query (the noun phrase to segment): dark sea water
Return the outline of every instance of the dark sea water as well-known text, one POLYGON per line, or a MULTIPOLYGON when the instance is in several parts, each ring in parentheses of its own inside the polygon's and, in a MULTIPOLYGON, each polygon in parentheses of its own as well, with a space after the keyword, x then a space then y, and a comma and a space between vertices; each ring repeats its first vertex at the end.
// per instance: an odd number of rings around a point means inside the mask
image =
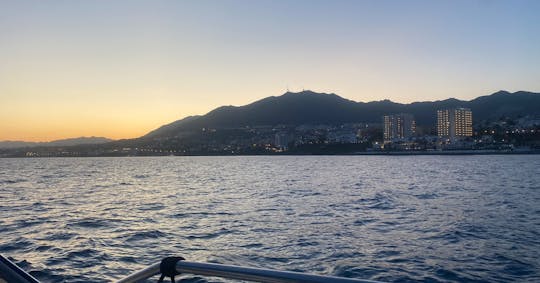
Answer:
MULTIPOLYGON (((37 278, 45 282, 106 282, 115 280, 170 255, 180 255, 191 261, 213 262, 396 282, 422 281, 437 282, 540 282, 540 155, 506 156, 373 156, 200 157, 0 159, 0 253, 10 257, 37 278)), ((220 280, 186 276, 186 282, 203 282, 220 280)))

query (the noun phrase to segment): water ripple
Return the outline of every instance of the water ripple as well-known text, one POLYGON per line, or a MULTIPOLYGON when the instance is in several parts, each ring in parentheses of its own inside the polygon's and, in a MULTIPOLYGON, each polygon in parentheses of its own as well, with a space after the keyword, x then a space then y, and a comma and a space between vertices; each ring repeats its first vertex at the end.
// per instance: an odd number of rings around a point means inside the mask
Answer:
MULTIPOLYGON (((43 282, 111 282, 169 255, 182 255, 190 260, 282 269, 394 282, 540 282, 540 209, 540 156, 410 156, 393 157, 371 156, 201 157, 0 159, 0 194, 1 230, 0 252, 10 256, 25 269, 43 282)), ((184 276, 181 282, 225 282, 218 279, 184 276)))

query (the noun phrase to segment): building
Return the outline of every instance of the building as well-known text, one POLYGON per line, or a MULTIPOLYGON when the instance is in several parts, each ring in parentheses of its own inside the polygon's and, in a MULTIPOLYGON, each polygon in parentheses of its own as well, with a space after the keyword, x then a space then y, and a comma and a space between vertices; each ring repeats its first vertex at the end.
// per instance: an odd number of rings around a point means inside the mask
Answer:
POLYGON ((286 150, 288 149, 288 145, 290 141, 289 139, 289 135, 287 133, 283 132, 278 132, 280 133, 276 133, 275 138, 275 144, 274 142, 275 147, 280 149, 282 150, 286 150))
POLYGON ((437 111, 437 131, 439 138, 447 138, 453 140, 465 137, 470 137, 473 135, 472 124, 472 111, 467 108, 455 108, 453 109, 446 109, 437 111))
POLYGON ((413 115, 405 113, 400 113, 402 114, 386 115, 383 117, 384 139, 385 142, 389 142, 411 138, 415 134, 416 130, 416 126, 415 121, 413 115))

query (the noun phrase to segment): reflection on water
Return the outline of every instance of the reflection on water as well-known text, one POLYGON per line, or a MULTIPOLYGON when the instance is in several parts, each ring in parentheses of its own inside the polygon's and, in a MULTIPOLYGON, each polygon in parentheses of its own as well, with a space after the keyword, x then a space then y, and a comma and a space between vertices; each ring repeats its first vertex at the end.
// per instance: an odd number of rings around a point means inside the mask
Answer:
POLYGON ((44 282, 102 282, 117 279, 169 255, 182 255, 189 260, 242 265, 389 281, 540 281, 538 253, 540 246, 540 156, 356 156, 288 157, 208 157, 0 159, 0 230, 2 234, 0 252, 11 257, 44 282))

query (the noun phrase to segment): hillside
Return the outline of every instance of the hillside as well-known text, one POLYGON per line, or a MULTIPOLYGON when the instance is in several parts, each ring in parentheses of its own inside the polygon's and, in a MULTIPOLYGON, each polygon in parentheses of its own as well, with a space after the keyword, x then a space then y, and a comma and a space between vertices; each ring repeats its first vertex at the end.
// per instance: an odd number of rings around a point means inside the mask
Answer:
POLYGON ((540 115, 540 94, 536 93, 521 91, 513 93, 502 91, 468 101, 464 101, 452 98, 440 101, 428 102, 417 102, 409 104, 401 104, 387 100, 364 103, 348 100, 335 94, 318 93, 310 91, 305 91, 297 93, 288 92, 280 96, 266 98, 244 106, 226 106, 220 107, 202 116, 188 117, 163 126, 147 134, 145 138, 173 136, 185 131, 203 128, 231 128, 249 126, 272 125, 327 124, 336 124, 362 122, 376 123, 381 121, 383 115, 403 112, 414 114, 418 126, 434 126, 436 122, 436 110, 455 107, 468 107, 473 111, 473 121, 496 119, 502 116, 515 117, 519 115, 540 115))

